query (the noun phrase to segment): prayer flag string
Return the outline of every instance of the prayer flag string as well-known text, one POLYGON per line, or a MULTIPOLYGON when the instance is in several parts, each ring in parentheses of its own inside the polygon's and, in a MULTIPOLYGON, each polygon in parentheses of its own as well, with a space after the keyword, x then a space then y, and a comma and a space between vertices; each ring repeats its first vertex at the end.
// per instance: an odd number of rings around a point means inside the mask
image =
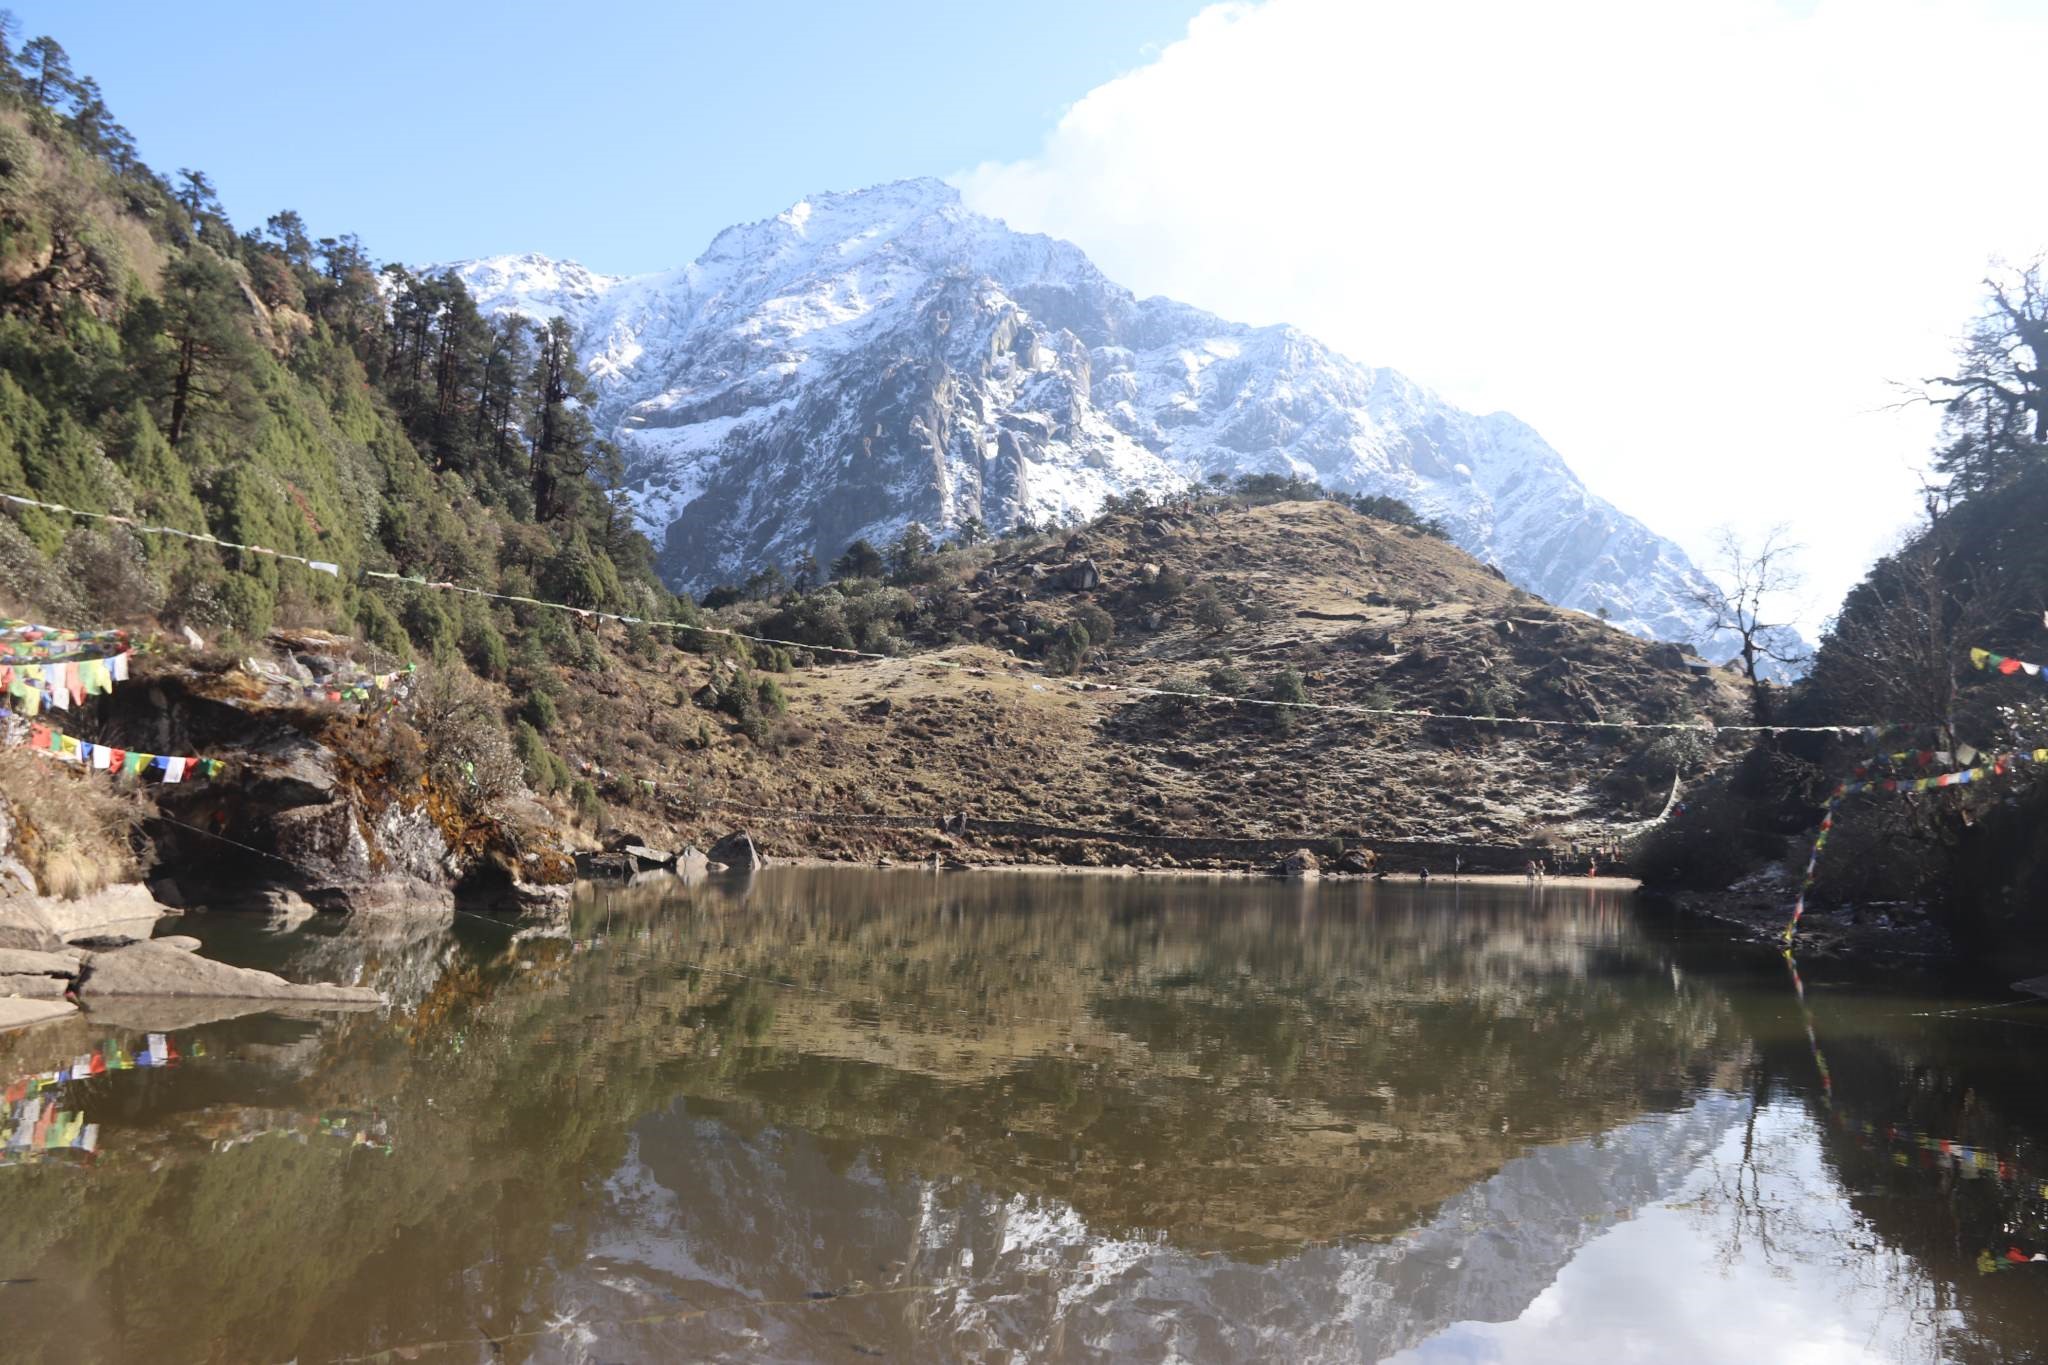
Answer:
MULTIPOLYGON (((1984 755, 1970 748, 1974 757, 1990 759, 1989 763, 1918 779, 1857 779, 1838 784, 1827 800, 1790 919, 1782 936, 1788 946, 1792 943, 1805 909, 1805 901, 1815 882, 1819 860, 1832 832, 1842 802, 1849 796, 1870 792, 1915 793, 1971 784, 2008 773, 2021 763, 2048 764, 2048 747, 1984 755)), ((1969 747, 1959 746, 1957 754, 1969 747)))
MULTIPOLYGON (((8 741, 13 744, 24 744, 32 752, 42 754, 55 760, 113 774, 118 777, 140 777, 147 773, 157 774, 163 784, 177 784, 188 778, 214 778, 225 772, 226 760, 197 756, 163 755, 77 739, 39 723, 27 725, 23 738, 8 741)), ((0 707, 0 719, 22 720, 16 713, 0 707)))
POLYGON ((1971 648, 1969 654, 1972 664, 1981 671, 1991 671, 2005 675, 2024 674, 2030 677, 2042 677, 2044 665, 2004 656, 1982 648, 1971 648))
MULTIPOLYGON (((1068 680, 1068 690, 1119 693, 1130 696, 1167 698, 1234 707, 1251 706, 1397 719, 1431 720, 1553 729, 1698 733, 1712 738, 1722 733, 1780 735, 1806 733, 1851 737, 1875 735, 1877 728, 1866 725, 1717 725, 1710 721, 1658 722, 1487 716, 1419 708, 1365 706, 1361 704, 1247 697, 1190 689, 1068 680)), ((764 636, 722 627, 605 611, 395 572, 363 569, 360 577, 571 614, 581 619, 700 634, 822 654, 884 662, 911 662, 940 669, 967 671, 972 665, 927 656, 909 660, 885 653, 764 636)), ((140 534, 165 535, 266 556, 339 577, 337 565, 265 547, 244 544, 178 528, 147 525, 129 517, 88 511, 9 493, 0 493, 0 501, 121 525, 140 534)))

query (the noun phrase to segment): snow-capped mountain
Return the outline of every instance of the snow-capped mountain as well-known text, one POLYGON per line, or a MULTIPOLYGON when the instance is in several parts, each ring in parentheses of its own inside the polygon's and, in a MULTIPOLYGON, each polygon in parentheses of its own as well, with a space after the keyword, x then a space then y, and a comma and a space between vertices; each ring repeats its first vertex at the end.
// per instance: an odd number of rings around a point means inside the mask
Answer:
POLYGON ((664 274, 617 278, 530 254, 454 266, 484 310, 571 320, 596 393, 596 420, 623 448, 635 507, 671 582, 695 590, 812 553, 825 563, 857 536, 883 544, 913 519, 937 530, 978 516, 989 528, 1093 515, 1111 494, 1176 492, 1214 473, 1292 473, 1347 492, 1394 494, 1447 525, 1458 543, 1541 596, 1659 639, 1691 640, 1701 615, 1688 596, 1700 577, 1682 550, 1591 493, 1538 433, 1508 414, 1471 415, 1394 371, 1357 364, 1289 326, 1246 327, 1165 298, 1140 299, 1103 276, 1077 247, 970 212, 946 183, 918 179, 809 199, 766 221, 725 230, 694 263, 664 274))

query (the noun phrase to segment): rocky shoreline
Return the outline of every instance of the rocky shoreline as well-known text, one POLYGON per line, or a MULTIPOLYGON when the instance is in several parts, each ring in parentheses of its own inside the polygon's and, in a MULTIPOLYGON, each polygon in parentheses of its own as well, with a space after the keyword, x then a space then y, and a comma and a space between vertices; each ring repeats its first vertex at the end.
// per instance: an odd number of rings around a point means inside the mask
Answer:
POLYGON ((373 1007, 385 1003, 382 994, 371 988, 340 984, 290 982, 274 974, 215 961, 199 955, 200 941, 186 936, 149 937, 167 908, 154 901, 140 884, 126 884, 74 901, 22 896, 0 901, 0 1031, 67 1017, 122 1002, 180 1000, 234 1001, 297 1007, 373 1007))
MULTIPOLYGON (((1955 968, 1959 960, 1957 946, 1921 910, 1907 906, 1808 908, 1802 917, 1793 946, 1799 960, 1884 967, 1933 972, 1955 968)), ((1789 891, 1740 884, 1721 891, 1649 892, 1649 899, 1678 915, 1706 921, 1729 930, 1737 941, 1779 953, 1784 950, 1793 897, 1789 891)))

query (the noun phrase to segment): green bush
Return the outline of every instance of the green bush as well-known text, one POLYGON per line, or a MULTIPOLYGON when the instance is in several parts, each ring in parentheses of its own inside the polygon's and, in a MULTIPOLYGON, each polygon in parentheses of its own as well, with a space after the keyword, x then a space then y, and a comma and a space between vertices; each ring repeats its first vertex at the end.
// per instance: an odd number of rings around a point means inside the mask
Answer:
POLYGON ((502 681, 508 674, 510 663, 509 651, 504 638, 488 620, 473 620, 464 627, 461 639, 462 653, 478 676, 494 681, 502 681))
POLYGON ((252 576, 235 574, 226 577, 218 586, 218 598, 232 629, 247 640, 260 639, 272 626, 276 601, 269 588, 252 576))
POLYGON ((536 691, 529 694, 520 711, 525 721, 542 734, 551 733, 559 723, 558 708, 552 696, 546 692, 536 691))
POLYGON ((1204 583, 1194 591, 1193 616, 1195 624, 1212 633, 1227 630, 1234 620, 1234 613, 1212 584, 1204 583))
POLYGON ((415 646, 436 663, 445 664, 455 655, 459 644, 458 625, 445 610, 438 597, 425 590, 416 590, 401 612, 401 620, 409 637, 415 646))
POLYGON ((586 827, 592 829, 602 828, 605 821, 605 806, 594 785, 587 778, 574 780, 571 790, 571 799, 576 818, 586 827))
POLYGON ((1115 633, 1115 621, 1107 611, 1092 603, 1084 603, 1076 611, 1075 620, 1085 631, 1091 646, 1105 646, 1113 640, 1115 633))
POLYGON ((409 641, 403 626, 382 597, 373 592, 364 592, 357 597, 355 618, 358 630, 363 638, 380 649, 401 656, 409 654, 409 641))
POLYGON ((562 790, 571 784, 571 773, 566 763, 549 749, 537 731, 527 721, 521 720, 515 723, 513 734, 514 745, 522 763, 529 785, 539 792, 550 793, 562 790))
POLYGON ((1305 679, 1301 673, 1290 665, 1271 676, 1266 691, 1267 699, 1274 702, 1290 704, 1269 707, 1271 727, 1283 732, 1289 731, 1300 721, 1301 713, 1296 706, 1309 700, 1305 679))
POLYGON ((1242 671, 1227 663, 1211 668, 1203 678, 1203 684, 1210 691, 1233 697, 1242 697, 1250 691, 1250 681, 1242 671))

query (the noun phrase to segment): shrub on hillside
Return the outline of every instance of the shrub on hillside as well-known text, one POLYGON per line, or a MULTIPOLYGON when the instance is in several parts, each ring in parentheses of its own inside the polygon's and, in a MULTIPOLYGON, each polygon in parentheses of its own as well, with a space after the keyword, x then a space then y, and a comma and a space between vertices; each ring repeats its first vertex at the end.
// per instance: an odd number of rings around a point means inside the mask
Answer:
POLYGON ((1783 856, 1787 847, 1782 836, 1749 828, 1747 803, 1731 796, 1726 786, 1718 785, 1683 802, 1682 812, 1646 833, 1628 855, 1630 871, 1649 886, 1697 889, 1721 889, 1764 861, 1783 856))
POLYGON ((1219 633, 1229 629, 1235 618, 1235 613, 1212 584, 1205 583, 1194 589, 1192 614, 1195 624, 1212 633, 1219 633))
POLYGON ((1290 665, 1280 670, 1269 680, 1266 691, 1267 700, 1280 704, 1269 707, 1271 727, 1283 733, 1291 731, 1301 718, 1300 704, 1309 701, 1306 682, 1302 674, 1290 665))
POLYGON ((96 621, 129 620, 154 613, 164 604, 165 589, 152 572, 140 537, 124 529, 95 527, 76 530, 67 537, 59 559, 60 571, 82 596, 96 621))
POLYGON ((503 681, 508 674, 510 662, 508 649, 504 638, 490 621, 476 618, 464 626, 461 638, 461 650, 470 667, 479 677, 494 681, 503 681))
POLYGON ((606 813, 604 803, 593 784, 587 779, 575 779, 571 789, 571 800, 577 820, 586 828, 594 830, 604 827, 606 813))
POLYGON ((71 900, 137 875, 129 841, 141 815, 134 799, 99 774, 81 773, 18 750, 0 749, 0 796, 15 818, 15 846, 44 895, 71 900))
POLYGON ((1108 612, 1093 603, 1083 603, 1076 611, 1074 619, 1085 631, 1092 646, 1104 646, 1111 642, 1115 634, 1115 621, 1108 612))
POLYGON ((529 784, 537 791, 548 793, 560 791, 570 784, 571 774, 567 764, 549 749, 536 730, 522 719, 515 724, 513 734, 514 746, 520 757, 529 784))
POLYGON ((425 745, 428 772, 444 790, 457 794, 464 803, 476 809, 519 790, 522 778, 522 758, 508 735, 490 691, 459 667, 425 668, 404 708, 404 717, 425 745))
POLYGON ((1207 690, 1233 697, 1242 697, 1250 691, 1250 681, 1243 672, 1231 665, 1225 663, 1212 668, 1203 676, 1202 683, 1207 690))

